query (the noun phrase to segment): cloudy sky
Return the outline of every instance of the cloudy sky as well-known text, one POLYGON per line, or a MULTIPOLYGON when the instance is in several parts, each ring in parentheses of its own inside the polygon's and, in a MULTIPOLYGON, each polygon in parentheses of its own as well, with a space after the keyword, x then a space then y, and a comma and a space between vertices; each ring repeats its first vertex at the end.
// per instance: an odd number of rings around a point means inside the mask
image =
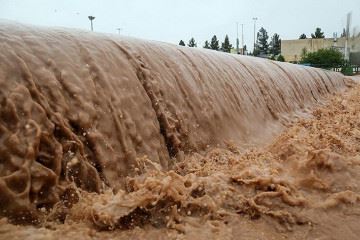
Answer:
MULTIPOLYGON (((262 26, 268 30, 269 34, 278 33, 282 39, 290 39, 297 38, 302 33, 309 35, 317 27, 321 27, 327 37, 332 37, 333 32, 341 32, 346 23, 346 13, 352 10, 353 18, 353 27, 360 24, 360 0, 354 0, 230 0, 155 0, 149 1, 141 0, 26 0, 0 0, 0 19, 8 19, 31 24, 51 26, 59 26, 86 29, 90 29, 89 15, 95 16, 94 25, 94 31, 118 34, 117 28, 122 28, 121 34, 141 38, 163 41, 177 44, 181 38, 186 42, 193 36, 200 46, 215 34, 222 40, 227 33, 235 45, 236 33, 236 22, 244 24, 244 42, 250 47, 253 43, 253 17, 258 17, 257 29, 262 26)), ((241 42, 241 25, 239 29, 241 42)))

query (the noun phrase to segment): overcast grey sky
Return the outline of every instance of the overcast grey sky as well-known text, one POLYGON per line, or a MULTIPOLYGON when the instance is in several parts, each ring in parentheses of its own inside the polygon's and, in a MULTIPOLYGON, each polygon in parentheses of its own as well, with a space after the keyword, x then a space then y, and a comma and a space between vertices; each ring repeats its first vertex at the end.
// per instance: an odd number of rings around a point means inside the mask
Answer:
POLYGON ((282 39, 290 39, 297 38, 302 32, 309 36, 318 26, 324 30, 326 37, 332 37, 333 32, 341 32, 346 23, 346 12, 353 11, 353 26, 360 25, 360 0, 236 0, 156 0, 149 1, 141 0, 60 0, 0 0, 0 18, 39 25, 69 27, 74 28, 89 29, 90 25, 87 15, 93 15, 97 18, 94 21, 94 31, 118 34, 116 28, 123 28, 122 34, 142 38, 163 41, 177 44, 181 38, 186 42, 193 36, 200 46, 215 34, 222 40, 227 33, 235 46, 236 32, 236 22, 244 23, 244 32, 245 44, 252 47, 253 39, 253 17, 258 17, 257 29, 262 26, 268 30, 269 34, 278 33, 282 39))

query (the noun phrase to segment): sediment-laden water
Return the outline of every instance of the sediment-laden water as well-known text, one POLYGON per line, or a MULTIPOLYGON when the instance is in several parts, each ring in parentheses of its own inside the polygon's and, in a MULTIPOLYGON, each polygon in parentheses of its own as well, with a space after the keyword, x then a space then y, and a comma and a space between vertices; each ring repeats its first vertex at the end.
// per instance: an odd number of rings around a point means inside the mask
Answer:
MULTIPOLYGON (((2 231, 18 229, 23 233, 35 231, 46 236, 56 238, 57 231, 82 232, 92 232, 81 237, 124 237, 135 236, 187 238, 221 237, 225 239, 237 238, 237 232, 244 228, 244 237, 257 239, 282 236, 303 237, 293 229, 311 231, 315 222, 339 220, 346 209, 332 211, 338 204, 356 204, 359 199, 357 183, 359 149, 355 146, 359 129, 359 108, 355 103, 349 106, 333 96, 333 113, 325 108, 311 114, 313 106, 324 106, 324 100, 354 84, 341 74, 307 67, 256 58, 177 46, 169 44, 67 29, 42 28, 3 21, 0 26, 0 215, 8 219, 2 221, 2 231), (267 150, 252 150, 268 146, 285 129, 290 129, 267 150), (34 227, 15 227, 5 222, 36 225, 34 227), (293 122, 299 119, 308 118, 313 120, 302 120, 293 126, 293 122)), ((351 221, 359 222, 358 217, 349 213, 351 221)), ((355 93, 346 101, 358 99, 355 93)))

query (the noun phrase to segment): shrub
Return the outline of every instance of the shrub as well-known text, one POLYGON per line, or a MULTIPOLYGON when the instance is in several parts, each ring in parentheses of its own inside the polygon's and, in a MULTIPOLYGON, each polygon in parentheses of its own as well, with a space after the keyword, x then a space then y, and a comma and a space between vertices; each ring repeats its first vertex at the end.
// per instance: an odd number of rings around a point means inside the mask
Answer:
POLYGON ((331 48, 329 49, 321 49, 316 52, 308 53, 305 54, 302 58, 301 63, 305 64, 309 64, 312 66, 321 68, 328 69, 335 67, 342 66, 344 63, 343 54, 336 49, 331 48))
POLYGON ((277 57, 277 61, 284 62, 285 62, 285 60, 284 56, 280 55, 277 57))

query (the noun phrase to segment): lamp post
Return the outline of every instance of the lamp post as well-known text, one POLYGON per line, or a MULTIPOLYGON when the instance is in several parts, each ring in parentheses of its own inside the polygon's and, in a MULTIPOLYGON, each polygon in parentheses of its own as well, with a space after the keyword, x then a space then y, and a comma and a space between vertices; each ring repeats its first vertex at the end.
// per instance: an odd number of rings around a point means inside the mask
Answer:
POLYGON ((256 21, 259 19, 256 17, 253 18, 254 24, 254 46, 253 53, 255 51, 256 45, 256 21))
POLYGON ((122 28, 117 28, 119 36, 121 33, 122 28))
POLYGON ((91 23, 91 31, 93 31, 93 20, 96 18, 93 16, 88 16, 89 19, 91 23))

